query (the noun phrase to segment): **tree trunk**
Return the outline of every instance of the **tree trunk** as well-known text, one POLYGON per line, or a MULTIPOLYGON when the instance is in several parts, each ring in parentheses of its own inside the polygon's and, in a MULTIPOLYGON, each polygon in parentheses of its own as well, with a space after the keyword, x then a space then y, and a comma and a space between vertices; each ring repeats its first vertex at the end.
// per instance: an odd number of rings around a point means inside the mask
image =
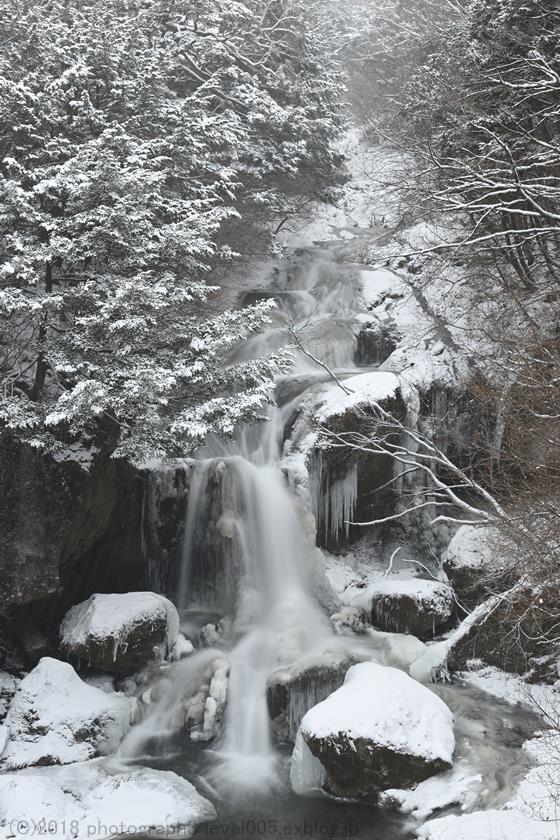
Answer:
MULTIPOLYGON (((39 353, 37 360, 34 383, 30 393, 30 397, 33 401, 37 401, 41 398, 43 394, 48 366, 45 343, 46 344, 48 321, 47 312, 43 312, 40 320, 38 337, 39 353)), ((52 265, 50 261, 45 264, 45 290, 47 294, 51 293, 53 288, 52 273, 52 265)))

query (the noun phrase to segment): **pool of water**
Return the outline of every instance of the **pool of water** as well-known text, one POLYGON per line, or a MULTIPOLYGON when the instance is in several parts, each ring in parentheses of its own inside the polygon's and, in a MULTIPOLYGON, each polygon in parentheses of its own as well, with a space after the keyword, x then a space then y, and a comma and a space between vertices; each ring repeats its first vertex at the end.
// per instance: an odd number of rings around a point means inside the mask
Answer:
POLYGON ((192 782, 201 794, 212 801, 218 814, 217 820, 198 827, 194 838, 213 838, 217 840, 250 840, 254 838, 291 838, 304 840, 326 840, 331 837, 346 840, 406 840, 413 837, 412 821, 402 815, 387 811, 371 803, 341 802, 324 797, 306 798, 296 796, 291 790, 288 777, 290 752, 286 751, 279 752, 279 783, 274 789, 259 791, 259 780, 254 778, 253 791, 242 786, 242 794, 225 796, 215 788, 213 782, 214 761, 212 751, 187 741, 183 744, 176 744, 177 752, 150 762, 154 768, 171 770, 192 782))

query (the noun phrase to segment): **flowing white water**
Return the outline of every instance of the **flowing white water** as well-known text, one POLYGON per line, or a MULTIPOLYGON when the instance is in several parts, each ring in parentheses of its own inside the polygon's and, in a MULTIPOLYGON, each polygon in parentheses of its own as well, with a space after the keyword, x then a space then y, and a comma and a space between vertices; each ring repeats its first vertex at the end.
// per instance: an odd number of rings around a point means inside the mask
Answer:
MULTIPOLYGON (((220 799, 225 796, 242 804, 251 790, 274 794, 282 769, 272 743, 266 696, 267 677, 279 666, 295 663, 302 655, 322 653, 334 643, 331 629, 309 592, 309 574, 315 548, 302 521, 302 513, 279 467, 284 433, 298 397, 290 397, 283 405, 270 408, 269 421, 258 429, 242 429, 234 445, 211 444, 192 470, 185 530, 183 559, 176 603, 183 614, 193 607, 228 616, 232 626, 217 648, 203 648, 170 668, 168 685, 141 724, 129 732, 121 753, 129 759, 150 751, 150 742, 176 734, 185 722, 185 698, 196 693, 216 661, 229 660, 230 668, 222 733, 212 746, 213 769, 207 780, 220 799)), ((344 370, 352 369, 354 345, 352 321, 356 306, 353 274, 327 262, 321 253, 283 278, 281 304, 274 327, 240 347, 237 356, 248 360, 287 343, 285 321, 302 327, 301 340, 317 356, 344 370)), ((458 759, 487 775, 498 767, 484 806, 501 805, 513 788, 521 762, 520 738, 503 746, 504 734, 499 724, 505 712, 462 689, 442 688, 446 700, 463 722, 458 729, 458 759), (476 718, 477 708, 483 719, 480 726, 476 718)), ((357 470, 349 468, 347 475, 328 476, 320 465, 313 478, 318 482, 315 514, 334 540, 353 513, 357 489, 357 470)), ((377 633, 385 641, 362 651, 376 662, 401 667, 411 641, 377 633)), ((297 357, 293 385, 315 388, 325 373, 303 353, 297 357)), ((205 699, 203 737, 210 737, 216 730, 208 728, 216 718, 216 709, 225 699, 225 676, 221 670, 216 693, 210 689, 205 699)), ((348 649, 359 651, 367 642, 348 638, 348 649)), ((307 697, 303 697, 298 719, 307 705, 307 697)), ((512 723, 522 716, 512 713, 512 723)))
POLYGON ((311 549, 303 533, 296 508, 278 468, 270 464, 257 465, 237 455, 223 461, 228 487, 226 502, 231 514, 233 554, 239 561, 235 603, 233 609, 233 646, 230 654, 231 668, 223 739, 217 748, 217 758, 222 762, 215 775, 220 787, 273 783, 275 776, 275 755, 270 736, 266 692, 266 678, 279 665, 292 663, 303 654, 321 649, 330 631, 308 592, 307 577, 311 549))

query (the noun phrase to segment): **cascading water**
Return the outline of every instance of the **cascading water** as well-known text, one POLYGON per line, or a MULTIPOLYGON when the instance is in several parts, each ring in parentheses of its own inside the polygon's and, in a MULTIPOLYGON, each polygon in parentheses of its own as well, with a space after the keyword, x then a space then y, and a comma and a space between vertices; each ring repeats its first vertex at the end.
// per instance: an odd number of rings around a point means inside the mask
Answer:
MULTIPOLYGON (((231 611, 233 615, 231 664, 224 734, 216 754, 223 764, 220 787, 235 779, 238 783, 258 778, 261 783, 273 780, 275 754, 272 746, 266 698, 266 679, 277 666, 292 663, 303 654, 318 650, 328 635, 326 624, 308 592, 306 580, 309 547, 302 532, 296 508, 278 468, 271 464, 255 464, 239 455, 220 461, 227 486, 223 498, 231 547, 230 560, 235 567, 236 583, 231 611)), ((184 569, 192 568, 192 553, 199 548, 192 537, 197 527, 190 512, 188 520, 184 569)), ((179 602, 188 602, 189 578, 186 572, 182 577, 179 602)), ((208 461, 198 466, 200 473, 197 490, 203 496, 201 482, 209 475, 208 461)), ((204 513, 205 505, 199 505, 198 510, 204 513)))
MULTIPOLYGON (((285 431, 301 395, 320 384, 327 376, 304 352, 297 356, 294 373, 278 386, 286 397, 270 408, 268 422, 255 429, 242 429, 231 446, 212 442, 191 467, 182 561, 176 600, 185 628, 197 626, 190 614, 202 610, 210 622, 223 618, 221 631, 197 651, 167 668, 160 692, 142 723, 132 729, 122 745, 121 755, 129 760, 150 754, 152 744, 189 727, 191 740, 212 741, 210 772, 205 764, 199 781, 214 798, 238 803, 232 813, 239 816, 251 791, 274 791, 274 796, 262 797, 267 820, 274 814, 307 816, 302 800, 286 799, 285 789, 275 790, 281 768, 272 742, 266 692, 268 677, 277 669, 334 649, 332 630, 309 592, 309 575, 317 550, 304 521, 305 514, 279 467, 285 431)), ((279 309, 271 329, 240 347, 238 356, 248 360, 287 342, 286 321, 293 325, 303 322, 305 347, 343 373, 353 371, 355 294, 354 274, 327 262, 320 251, 295 271, 283 274, 279 309)), ((316 518, 334 541, 351 518, 357 494, 357 473, 352 464, 334 475, 321 463, 310 477, 317 482, 314 496, 316 518)), ((481 767, 509 766, 513 782, 520 759, 522 738, 503 748, 493 736, 503 712, 477 697, 474 702, 484 722, 474 732, 459 730, 458 757, 481 767)), ((384 633, 347 639, 353 654, 398 667, 398 637, 391 646, 384 633)), ((364 827, 365 835, 382 826, 384 840, 400 840, 406 834, 400 825, 395 829, 389 816, 378 813, 364 827)), ((448 703, 462 718, 474 715, 468 695, 452 686, 444 689, 448 703)), ((173 766, 192 775, 192 746, 179 753, 173 766)), ((503 803, 504 790, 513 787, 497 780, 485 807, 503 803)), ((304 688, 298 720, 315 695, 304 688)), ((364 809, 351 815, 360 822, 369 811, 364 809)), ((322 813, 329 814, 329 802, 322 802, 322 813)))

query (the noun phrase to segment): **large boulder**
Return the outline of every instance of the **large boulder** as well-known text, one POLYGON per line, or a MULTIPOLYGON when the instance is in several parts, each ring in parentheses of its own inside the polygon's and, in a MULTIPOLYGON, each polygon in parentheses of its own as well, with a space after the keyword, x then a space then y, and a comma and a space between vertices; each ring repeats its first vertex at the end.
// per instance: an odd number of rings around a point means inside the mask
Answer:
POLYGON ((131 712, 130 702, 123 696, 106 692, 88 685, 79 678, 70 664, 46 657, 20 682, 4 723, 9 738, 0 758, 0 766, 6 770, 35 765, 67 764, 109 754, 115 750, 129 727, 131 712))
POLYGON ((77 663, 100 670, 122 675, 131 674, 144 668, 150 661, 162 659, 171 651, 178 637, 179 621, 177 610, 171 602, 162 596, 151 592, 133 592, 124 594, 94 594, 86 601, 70 608, 60 626, 61 650, 70 658, 77 663))
POLYGON ((21 835, 26 828, 35 826, 38 833, 44 832, 61 840, 69 840, 78 836, 142 837, 146 838, 168 836, 179 838, 189 838, 200 823, 215 819, 216 815, 213 805, 201 796, 189 782, 173 773, 145 768, 131 770, 115 764, 103 765, 97 762, 88 762, 65 767, 32 768, 3 775, 0 787, 0 808, 5 826, 17 826, 21 835))
POLYGON ((354 599, 355 603, 368 611, 373 625, 383 630, 390 632, 411 634, 419 638, 429 638, 449 624, 454 612, 454 601, 453 592, 449 585, 436 581, 417 578, 407 578, 389 577, 374 581, 354 599))
MULTIPOLYGON (((301 722, 301 736, 310 753, 318 760, 324 773, 322 788, 330 794, 339 797, 375 799, 379 792, 391 788, 408 788, 451 766, 454 747, 453 716, 447 706, 434 694, 399 670, 367 662, 349 668, 343 686, 308 712, 301 722)), ((292 759, 317 769, 305 754, 300 741, 298 753, 292 759)), ((297 768, 292 768, 292 777, 298 777, 297 768)), ((304 786, 299 773, 300 791, 304 786)))

